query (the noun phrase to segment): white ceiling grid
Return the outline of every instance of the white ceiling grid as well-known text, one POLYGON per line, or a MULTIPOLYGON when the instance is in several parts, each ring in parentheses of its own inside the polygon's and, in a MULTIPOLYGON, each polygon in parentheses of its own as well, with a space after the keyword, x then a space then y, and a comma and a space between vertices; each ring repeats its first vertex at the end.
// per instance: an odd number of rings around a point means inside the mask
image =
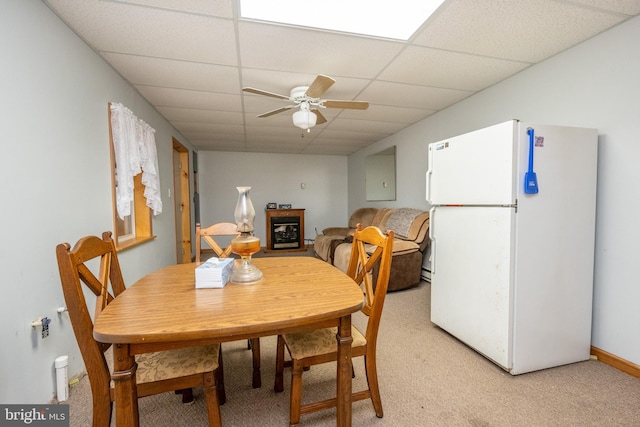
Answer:
MULTIPOLYGON (((388 136, 426 117, 640 13, 640 0, 449 0, 406 42, 330 31, 238 19, 238 0, 42 0, 70 27, 108 62, 199 150, 347 155, 388 136), (308 133, 293 126, 290 111, 264 118, 256 115, 287 105, 287 101, 242 92, 242 88, 248 86, 288 96, 292 87, 309 85, 318 73, 331 76, 337 81, 322 98, 367 101, 371 106, 366 110, 321 109, 328 122, 316 126, 308 133)), ((372 6, 388 6, 389 2, 373 1, 372 6)))

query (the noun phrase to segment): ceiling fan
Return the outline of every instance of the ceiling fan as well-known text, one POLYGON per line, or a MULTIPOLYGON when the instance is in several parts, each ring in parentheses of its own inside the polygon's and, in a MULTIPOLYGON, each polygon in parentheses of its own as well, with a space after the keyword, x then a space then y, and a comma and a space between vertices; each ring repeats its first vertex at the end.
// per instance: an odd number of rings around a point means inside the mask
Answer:
POLYGON ((366 110, 370 103, 362 101, 332 100, 320 99, 321 95, 329 89, 335 82, 333 78, 319 74, 309 86, 301 86, 292 88, 289 96, 279 94, 250 87, 243 88, 243 91, 290 101, 292 104, 256 116, 262 118, 271 116, 292 109, 299 108, 293 114, 293 124, 300 128, 308 131, 317 124, 321 124, 327 121, 325 117, 320 113, 319 108, 359 109, 360 110, 366 110))

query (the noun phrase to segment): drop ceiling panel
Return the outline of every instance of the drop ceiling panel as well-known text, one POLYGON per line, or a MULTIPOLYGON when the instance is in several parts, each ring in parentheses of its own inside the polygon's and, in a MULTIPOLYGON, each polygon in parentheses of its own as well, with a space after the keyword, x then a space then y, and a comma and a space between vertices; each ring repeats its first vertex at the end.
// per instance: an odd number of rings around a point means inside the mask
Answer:
POLYGON ((320 155, 337 155, 346 156, 350 154, 355 151, 357 151, 364 147, 354 147, 338 145, 339 146, 329 146, 317 145, 314 144, 307 146, 302 150, 301 154, 320 155))
POLYGON ((54 5, 62 18, 77 30, 96 50, 106 52, 115 52, 228 65, 237 65, 234 24, 230 20, 122 3, 106 1, 68 0, 47 0, 50 4, 54 5))
POLYGON ((263 143, 255 144, 248 142, 246 145, 246 151, 255 152, 282 154, 302 154, 303 146, 295 145, 287 145, 263 143))
POLYGON ((237 144, 244 144, 245 139, 244 134, 239 132, 235 133, 217 133, 213 134, 210 132, 185 132, 184 135, 189 138, 193 141, 206 141, 220 143, 225 143, 227 142, 237 144))
POLYGON ((379 81, 375 81, 366 89, 362 92, 361 97, 368 100, 372 103, 392 106, 411 107, 409 108, 438 110, 454 103, 458 102, 472 94, 474 92, 440 88, 379 81))
POLYGON ((244 127, 241 125, 214 123, 190 122, 184 122, 176 121, 172 122, 175 126, 181 129, 186 133, 198 133, 212 135, 230 135, 237 134, 239 135, 244 133, 244 127))
POLYGON ((321 146, 340 147, 346 147, 352 149, 359 149, 367 146, 366 142, 350 139, 346 139, 336 138, 331 136, 324 137, 320 136, 309 143, 308 147, 317 147, 321 146))
POLYGON ((316 139, 304 147, 304 152, 308 152, 313 151, 325 154, 334 153, 339 154, 343 154, 346 152, 351 152, 359 150, 367 146, 369 144, 365 141, 354 141, 346 140, 336 141, 332 140, 316 139))
POLYGON ((129 3, 179 11, 202 14, 219 17, 229 18, 233 18, 232 4, 232 0, 127 0, 123 3, 129 3))
POLYGON ((247 141, 258 142, 262 139, 266 141, 270 139, 283 140, 287 139, 294 140, 298 140, 303 137, 310 138, 314 137, 316 131, 313 130, 314 135, 311 135, 311 133, 287 124, 286 126, 277 127, 275 126, 246 126, 246 135, 247 141))
MULTIPOLYGON (((429 110, 371 104, 366 111, 358 110, 342 110, 340 114, 340 118, 361 119, 410 124, 414 123, 436 112, 436 110, 429 110)), ((328 116, 324 113, 328 110, 322 110, 323 115, 328 116)))
POLYGON ((220 135, 212 138, 208 135, 204 135, 197 133, 193 133, 185 132, 183 135, 191 141, 207 142, 209 144, 228 145, 232 145, 236 147, 245 147, 245 142, 244 137, 239 137, 235 135, 220 135))
POLYGON ((445 8, 429 21, 429 25, 413 39, 414 44, 461 52, 533 63, 556 54, 575 44, 620 22, 625 19, 617 15, 585 7, 577 7, 570 3, 551 0, 487 0, 480 2, 476 0, 457 0, 445 3, 445 8))
POLYGON ((273 146, 288 147, 292 147, 298 150, 302 149, 304 146, 310 142, 310 140, 299 136, 295 137, 281 137, 278 135, 266 135, 262 138, 255 138, 251 137, 247 138, 247 146, 254 146, 260 144, 267 144, 273 146))
POLYGON ((360 131, 360 132, 351 130, 347 131, 330 129, 324 129, 318 136, 317 140, 342 141, 376 141, 381 139, 381 134, 373 132, 360 131))
POLYGON ((180 107, 184 108, 203 109, 226 111, 242 111, 240 95, 225 94, 179 89, 145 86, 136 85, 136 87, 144 97, 157 106, 180 107))
POLYGON ((220 151, 225 151, 242 152, 247 150, 244 143, 233 142, 229 141, 212 141, 204 140, 192 139, 192 142, 198 146, 201 150, 220 151))
POLYGON ((191 62, 113 53, 105 53, 104 56, 114 67, 121 74, 130 82, 134 84, 144 84, 150 86, 160 86, 170 88, 187 89, 227 93, 240 93, 240 83, 237 67, 191 62))
POLYGON ((378 138, 381 139, 386 136, 388 136, 398 131, 407 126, 406 124, 389 122, 364 120, 346 119, 340 117, 332 120, 330 127, 331 130, 339 130, 374 133, 379 134, 378 138))
POLYGON ((637 15, 640 11, 640 1, 636 0, 572 0, 574 3, 597 8, 623 14, 630 16, 637 15))
POLYGON ((240 112, 231 112, 215 110, 194 109, 171 107, 158 107, 158 111, 166 118, 170 121, 175 122, 193 122, 216 123, 224 123, 241 125, 244 123, 243 118, 243 114, 240 112))
POLYGON ((410 46, 401 53, 395 61, 380 74, 379 78, 383 80, 428 86, 476 91, 485 88, 514 74, 529 66, 529 63, 519 62, 429 48, 414 46, 410 46))
POLYGON ((335 77, 349 77, 374 78, 403 47, 401 43, 345 35, 328 32, 310 30, 278 25, 270 25, 252 22, 239 21, 239 39, 242 67, 316 74, 326 74, 335 77))

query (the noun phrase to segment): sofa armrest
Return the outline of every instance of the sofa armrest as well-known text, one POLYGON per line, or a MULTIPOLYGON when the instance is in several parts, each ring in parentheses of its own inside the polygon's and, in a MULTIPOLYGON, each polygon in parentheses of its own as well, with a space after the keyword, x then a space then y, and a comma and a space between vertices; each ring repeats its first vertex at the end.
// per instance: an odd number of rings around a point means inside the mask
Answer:
POLYGON ((350 233, 354 231, 353 229, 346 227, 330 227, 323 229, 322 233, 323 235, 342 236, 346 236, 350 233))
POLYGON ((401 255, 403 254, 415 252, 420 250, 420 246, 416 242, 400 239, 394 239, 392 252, 392 256, 401 255))

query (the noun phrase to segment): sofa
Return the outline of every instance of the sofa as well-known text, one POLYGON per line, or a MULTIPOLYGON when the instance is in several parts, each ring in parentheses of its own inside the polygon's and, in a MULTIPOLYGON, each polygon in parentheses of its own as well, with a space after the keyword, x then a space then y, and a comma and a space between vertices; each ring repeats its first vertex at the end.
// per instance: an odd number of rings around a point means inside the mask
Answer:
MULTIPOLYGON (((395 234, 388 291, 395 291, 410 288, 420 283, 424 252, 429 244, 428 232, 429 224, 429 212, 411 208, 359 208, 352 213, 346 226, 329 227, 324 229, 321 235, 316 236, 314 243, 314 250, 316 257, 330 263, 346 273, 347 266, 351 252, 352 233, 359 222, 363 228, 371 225, 379 228, 383 231, 393 230, 395 234)), ((374 276, 378 273, 374 270, 374 276)))

